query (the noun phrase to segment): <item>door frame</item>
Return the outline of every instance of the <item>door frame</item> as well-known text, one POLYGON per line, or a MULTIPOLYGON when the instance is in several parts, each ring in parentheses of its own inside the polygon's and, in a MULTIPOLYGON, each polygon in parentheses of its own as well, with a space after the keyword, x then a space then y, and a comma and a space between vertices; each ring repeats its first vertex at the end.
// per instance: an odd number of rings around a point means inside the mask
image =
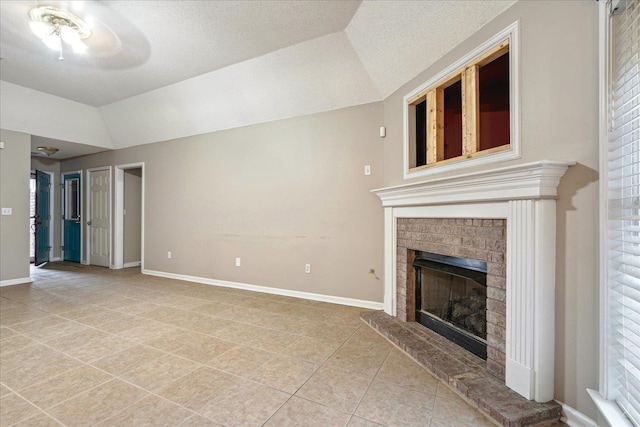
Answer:
POLYGON ((112 191, 113 184, 112 183, 113 174, 111 166, 101 166, 103 167, 98 167, 86 169, 86 201, 85 208, 86 206, 85 217, 83 223, 86 233, 85 259, 82 260, 82 264, 91 265, 90 259, 91 245, 90 238, 91 240, 91 234, 88 229, 89 225, 87 223, 90 217, 91 201, 91 194, 90 181, 91 173, 107 170, 109 171, 109 180, 110 184, 109 189, 109 198, 108 196, 110 217, 109 222, 109 268, 114 268, 113 263, 113 222, 112 199, 113 192, 112 191))
MULTIPOLYGON (((63 258, 58 258, 54 257, 54 224, 55 202, 54 204, 55 196, 55 173, 38 169, 41 172, 46 173, 49 177, 50 181, 49 200, 49 244, 50 247, 49 252, 49 262, 59 261, 63 258)), ((35 176, 37 169, 31 169, 30 174, 30 179, 35 176)))
POLYGON ((142 172, 141 181, 141 269, 144 270, 144 255, 145 211, 145 162, 124 164, 115 166, 115 205, 114 214, 115 226, 114 230, 115 242, 113 254, 113 269, 120 269, 124 268, 124 184, 125 170, 130 169, 141 169, 142 172))
MULTIPOLYGON (((80 206, 79 210, 81 213, 80 238, 80 260, 82 263, 82 255, 84 252, 84 224, 87 222, 83 215, 84 211, 84 197, 82 197, 83 181, 83 173, 82 169, 77 171, 61 172, 61 182, 60 189, 61 187, 60 207, 61 247, 63 247, 65 242, 64 235, 64 221, 63 214, 65 210, 65 176, 68 175, 79 174, 79 184, 81 190, 79 194, 80 198, 80 206)), ((64 249, 61 249, 60 255, 60 259, 64 261, 64 249)))

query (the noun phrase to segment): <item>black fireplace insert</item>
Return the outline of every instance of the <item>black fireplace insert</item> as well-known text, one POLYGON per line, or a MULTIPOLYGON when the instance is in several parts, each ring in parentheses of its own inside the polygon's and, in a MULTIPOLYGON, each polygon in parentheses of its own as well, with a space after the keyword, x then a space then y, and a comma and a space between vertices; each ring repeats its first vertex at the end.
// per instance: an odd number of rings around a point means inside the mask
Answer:
POLYGON ((465 258, 448 256, 419 251, 415 251, 413 266, 415 270, 416 318, 418 322, 478 356, 486 360, 487 356, 486 331, 486 283, 487 271, 486 262, 465 258))

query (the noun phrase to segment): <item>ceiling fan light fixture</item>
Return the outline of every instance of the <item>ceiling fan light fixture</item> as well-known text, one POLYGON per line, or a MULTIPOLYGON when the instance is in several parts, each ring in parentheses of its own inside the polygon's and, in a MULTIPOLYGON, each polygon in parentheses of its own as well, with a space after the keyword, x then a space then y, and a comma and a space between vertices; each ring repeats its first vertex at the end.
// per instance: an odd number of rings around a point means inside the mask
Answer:
POLYGON ((61 39, 57 34, 53 33, 52 33, 41 41, 49 48, 56 51, 60 51, 62 47, 61 44, 62 40, 61 39))
POLYGON ((31 23, 30 21, 30 27, 33 33, 42 40, 45 45, 51 49, 60 52, 59 60, 65 59, 62 56, 63 42, 71 46, 75 53, 81 53, 87 50, 87 46, 82 40, 91 36, 91 29, 84 21, 75 15, 65 10, 58 9, 50 6, 44 6, 30 10, 31 23))
POLYGON ((37 147, 38 152, 39 152, 46 155, 48 157, 49 157, 57 153, 59 150, 58 148, 46 146, 39 146, 40 147, 37 147))
POLYGON ((75 53, 80 53, 84 52, 88 47, 82 40, 78 32, 67 26, 62 26, 60 30, 61 39, 71 46, 75 53))
POLYGON ((43 40, 49 36, 52 32, 52 27, 42 22, 31 21, 29 24, 32 31, 37 37, 43 40))

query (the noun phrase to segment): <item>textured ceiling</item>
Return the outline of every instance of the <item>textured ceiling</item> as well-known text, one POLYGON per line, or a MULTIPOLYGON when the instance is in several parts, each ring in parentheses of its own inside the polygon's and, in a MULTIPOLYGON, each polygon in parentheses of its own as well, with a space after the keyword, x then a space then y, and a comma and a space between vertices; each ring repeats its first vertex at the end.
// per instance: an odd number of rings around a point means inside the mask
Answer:
POLYGON ((488 1, 470 1, 455 0, 451 1, 367 1, 363 2, 345 31, 351 43, 358 54, 365 68, 383 96, 386 97, 410 80, 515 2, 506 0, 488 1))
POLYGON ((3 0, 0 4, 1 27, 0 38, 0 73, 2 80, 94 106, 100 106, 177 82, 286 47, 344 29, 359 6, 359 1, 123 1, 82 2, 10 1, 3 0), (42 44, 30 31, 28 13, 36 4, 60 7, 67 2, 74 13, 91 23, 93 35, 85 41, 91 49, 84 55, 65 54, 65 61, 56 61, 57 54, 42 44))
MULTIPOLYGON (((96 107, 89 117, 99 117, 104 124, 94 135, 108 135, 106 145, 102 137, 92 141, 85 128, 81 134, 50 121, 51 135, 41 130, 48 125, 41 122, 31 134, 55 139, 118 148, 197 134, 382 100, 443 56, 512 4, 516 0, 392 1, 373 0, 355 1, 306 0, 190 1, 74 1, 62 2, 1 0, 0 8, 0 80, 17 86, 3 86, 14 98, 0 93, 2 106, 22 104, 24 109, 0 115, 0 124, 4 126, 9 120, 18 123, 12 129, 29 132, 30 125, 22 111, 31 111, 24 100, 37 94, 19 88, 26 88, 74 101, 93 107, 64 105, 76 112, 96 107), (43 4, 67 7, 90 23, 94 33, 86 42, 91 49, 83 56, 66 53, 64 61, 57 61, 57 54, 44 46, 29 30, 29 9, 43 4)), ((40 104, 49 105, 58 101, 42 98, 40 104)), ((41 107, 38 114, 51 115, 50 110, 41 107)), ((80 116, 73 115, 71 121, 77 124, 80 116)))

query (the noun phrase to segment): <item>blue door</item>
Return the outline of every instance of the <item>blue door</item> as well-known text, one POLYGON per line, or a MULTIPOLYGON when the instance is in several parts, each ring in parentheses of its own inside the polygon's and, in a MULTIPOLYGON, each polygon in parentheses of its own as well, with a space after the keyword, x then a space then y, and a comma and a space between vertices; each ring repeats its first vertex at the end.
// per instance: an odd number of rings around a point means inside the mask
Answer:
POLYGON ((63 189, 64 189, 63 200, 64 203, 62 212, 64 228, 63 257, 64 261, 80 262, 81 250, 81 208, 80 202, 81 198, 80 177, 80 173, 69 174, 64 176, 63 189))
POLYGON ((47 173, 40 171, 36 171, 36 196, 35 235, 35 255, 34 262, 36 266, 49 261, 49 252, 50 248, 49 235, 50 211, 50 178, 47 173))

